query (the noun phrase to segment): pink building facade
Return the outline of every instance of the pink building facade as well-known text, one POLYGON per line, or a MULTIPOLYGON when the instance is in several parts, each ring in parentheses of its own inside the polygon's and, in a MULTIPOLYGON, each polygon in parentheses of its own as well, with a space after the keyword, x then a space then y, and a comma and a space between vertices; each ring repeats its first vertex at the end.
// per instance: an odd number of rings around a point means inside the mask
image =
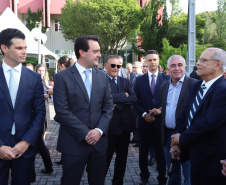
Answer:
MULTIPOLYGON (((31 12, 35 12, 39 9, 43 9, 44 25, 50 29, 46 32, 46 34, 48 39, 45 45, 48 49, 55 53, 60 57, 64 55, 67 55, 74 58, 73 43, 73 42, 65 40, 60 30, 58 19, 60 18, 61 13, 61 9, 64 5, 66 2, 66 0, 1 0, 0 12, 0 16, 8 6, 13 11, 24 24, 26 24, 27 15, 27 11, 29 7, 31 10, 31 12)), ((130 48, 130 44, 127 44, 123 50, 123 55, 127 56, 131 56, 128 58, 128 62, 132 62, 137 59, 130 48)), ((138 4, 142 7, 146 4, 145 3, 151 1, 149 0, 137 0, 138 4)), ((55 66, 54 62, 50 60, 51 61, 46 61, 49 66, 49 67, 54 68, 55 66)), ((162 10, 158 13, 162 14, 162 10)), ((127 59, 126 57, 126 61, 127 63, 127 59)))

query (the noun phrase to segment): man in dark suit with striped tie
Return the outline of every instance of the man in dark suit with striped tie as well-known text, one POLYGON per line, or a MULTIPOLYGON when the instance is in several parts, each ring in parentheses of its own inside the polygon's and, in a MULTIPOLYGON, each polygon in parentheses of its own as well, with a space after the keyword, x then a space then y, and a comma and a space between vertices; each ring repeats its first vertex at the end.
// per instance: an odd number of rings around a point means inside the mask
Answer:
POLYGON ((197 74, 203 79, 194 83, 191 87, 190 92, 190 96, 188 97, 186 105, 178 117, 176 122, 177 126, 176 134, 172 135, 171 144, 172 146, 170 151, 172 159, 178 159, 185 160, 190 159, 191 163, 191 185, 226 185, 226 179, 221 172, 222 166, 219 161, 225 158, 226 154, 226 116, 225 112, 226 108, 226 82, 223 76, 223 70, 226 66, 226 53, 224 50, 216 48, 209 48, 204 51, 196 64, 198 69, 197 74), (175 155, 176 150, 180 155, 175 155))

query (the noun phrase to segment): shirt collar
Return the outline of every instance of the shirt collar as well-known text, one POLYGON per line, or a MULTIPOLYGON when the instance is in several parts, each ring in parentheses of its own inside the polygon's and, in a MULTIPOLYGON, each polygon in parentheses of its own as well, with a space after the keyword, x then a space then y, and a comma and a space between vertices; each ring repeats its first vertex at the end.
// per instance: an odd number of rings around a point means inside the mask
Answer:
POLYGON ((114 79, 113 78, 117 81, 117 77, 112 77, 108 75, 110 79, 114 79))
MULTIPOLYGON (((149 70, 148 73, 149 79, 153 73, 152 74, 149 70)), ((158 71, 154 73, 156 78, 158 75, 158 71)))
MULTIPOLYGON (((9 71, 12 67, 11 67, 4 62, 4 59, 3 61, 2 66, 4 73, 9 71)), ((21 73, 22 68, 22 64, 21 63, 14 68, 17 72, 21 73)))
MULTIPOLYGON (((77 62, 76 61, 75 65, 77 68, 80 74, 81 74, 86 70, 88 70, 82 66, 77 62)), ((88 69, 91 70, 92 73, 92 68, 88 69)))
POLYGON ((207 82, 204 81, 204 79, 201 85, 205 84, 206 88, 206 90, 210 88, 213 83, 221 77, 223 76, 221 75, 207 82))
MULTIPOLYGON (((179 82, 183 83, 184 81, 185 75, 185 73, 177 83, 177 86, 179 82)), ((172 81, 171 77, 170 79, 170 83, 173 84, 172 81)))

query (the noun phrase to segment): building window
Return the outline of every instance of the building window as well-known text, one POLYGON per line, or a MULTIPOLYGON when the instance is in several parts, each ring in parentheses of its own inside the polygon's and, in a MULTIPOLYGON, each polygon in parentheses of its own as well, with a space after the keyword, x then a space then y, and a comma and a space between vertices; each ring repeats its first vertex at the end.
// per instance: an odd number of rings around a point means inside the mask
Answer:
POLYGON ((60 26, 60 24, 58 20, 56 18, 55 20, 55 32, 57 32, 61 31, 60 26))
POLYGON ((49 68, 50 68, 50 60, 49 59, 45 59, 46 67, 49 68))
POLYGON ((118 51, 118 55, 122 56, 123 58, 123 67, 125 64, 125 67, 127 63, 133 63, 133 51, 131 50, 120 50, 122 51, 118 51))

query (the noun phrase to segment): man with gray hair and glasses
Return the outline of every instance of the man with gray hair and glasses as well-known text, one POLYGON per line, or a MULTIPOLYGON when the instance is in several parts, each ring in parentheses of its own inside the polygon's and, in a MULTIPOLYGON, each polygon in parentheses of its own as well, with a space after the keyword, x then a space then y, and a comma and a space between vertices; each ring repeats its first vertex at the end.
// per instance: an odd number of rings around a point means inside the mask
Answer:
POLYGON ((204 80, 200 80, 192 84, 186 104, 182 111, 179 115, 176 120, 177 129, 171 139, 171 148, 170 152, 173 159, 177 159, 186 160, 190 159, 191 163, 191 185, 226 185, 226 177, 221 173, 222 167, 220 160, 225 159, 226 155, 226 116, 225 112, 226 108, 226 82, 223 76, 223 69, 226 65, 226 53, 224 50, 217 48, 207 48, 201 55, 196 64, 198 69, 197 74, 204 80))

